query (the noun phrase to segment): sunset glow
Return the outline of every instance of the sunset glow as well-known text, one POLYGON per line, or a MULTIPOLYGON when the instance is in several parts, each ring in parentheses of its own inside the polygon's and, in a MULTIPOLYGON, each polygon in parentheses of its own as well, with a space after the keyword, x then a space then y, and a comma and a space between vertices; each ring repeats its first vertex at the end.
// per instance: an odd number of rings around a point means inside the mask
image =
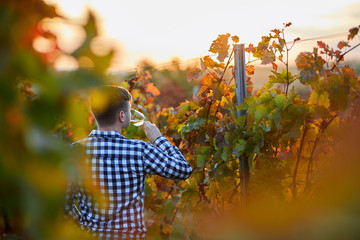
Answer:
MULTIPOLYGON (((148 1, 120 1, 106 0, 102 1, 80 0, 75 1, 67 0, 46 0, 59 8, 58 13, 80 23, 85 22, 88 8, 94 11, 97 17, 101 36, 109 43, 105 45, 114 47, 118 53, 111 70, 127 70, 134 69, 141 59, 147 58, 157 63, 167 62, 176 56, 182 59, 188 59, 200 57, 206 55, 212 40, 216 38, 218 34, 230 33, 239 36, 241 43, 256 43, 273 28, 282 28, 284 22, 292 22, 293 26, 287 31, 289 41, 297 37, 304 39, 346 32, 350 28, 359 24, 360 20, 360 4, 357 0, 331 1, 312 1, 308 0, 294 3, 282 0, 268 1, 259 0, 246 2, 230 0, 218 1, 192 1, 188 0, 176 2, 162 0, 148 1)), ((69 51, 81 43, 84 34, 76 29, 76 25, 63 23, 56 27, 62 49, 69 51)), ((295 50, 299 51, 310 46, 315 46, 316 41, 299 44, 295 50)), ((331 40, 323 39, 331 44, 331 40)), ((343 38, 336 38, 335 42, 343 38)))

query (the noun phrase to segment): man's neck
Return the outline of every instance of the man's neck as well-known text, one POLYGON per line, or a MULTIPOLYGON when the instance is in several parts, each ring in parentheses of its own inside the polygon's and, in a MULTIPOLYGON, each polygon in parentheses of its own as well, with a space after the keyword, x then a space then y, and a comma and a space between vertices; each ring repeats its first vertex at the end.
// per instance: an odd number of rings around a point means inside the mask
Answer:
POLYGON ((98 126, 98 130, 101 131, 116 131, 120 133, 121 133, 122 128, 121 127, 111 126, 98 126))

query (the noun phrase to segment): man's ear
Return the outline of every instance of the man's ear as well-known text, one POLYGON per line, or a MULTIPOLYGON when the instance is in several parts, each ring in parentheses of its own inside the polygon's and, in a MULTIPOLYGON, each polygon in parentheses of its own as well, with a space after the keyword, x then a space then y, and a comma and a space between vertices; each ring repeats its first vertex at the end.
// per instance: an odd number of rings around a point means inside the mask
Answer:
POLYGON ((118 118, 120 122, 124 122, 125 120, 125 113, 122 111, 121 110, 118 114, 118 118))

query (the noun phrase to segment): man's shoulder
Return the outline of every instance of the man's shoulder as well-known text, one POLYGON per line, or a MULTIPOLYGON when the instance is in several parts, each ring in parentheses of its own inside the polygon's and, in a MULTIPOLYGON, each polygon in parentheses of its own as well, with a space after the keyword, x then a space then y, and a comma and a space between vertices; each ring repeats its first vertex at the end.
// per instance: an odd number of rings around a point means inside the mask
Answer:
POLYGON ((117 138, 106 138, 93 136, 89 136, 89 137, 79 140, 70 144, 70 148, 78 146, 87 146, 103 144, 107 145, 108 144, 112 145, 115 144, 119 144, 138 145, 146 145, 151 143, 147 142, 146 142, 140 139, 130 139, 125 137, 117 138))
MULTIPOLYGON (((76 141, 70 144, 69 148, 93 147, 91 146, 95 145, 99 146, 124 144, 127 145, 137 145, 142 147, 146 147, 150 145, 153 145, 149 142, 145 142, 144 140, 138 139, 131 139, 126 137, 122 135, 117 132, 112 131, 110 132, 105 132, 94 130, 87 137, 76 141)), ((159 137, 155 142, 159 143, 163 143, 167 139, 163 137, 159 137)))

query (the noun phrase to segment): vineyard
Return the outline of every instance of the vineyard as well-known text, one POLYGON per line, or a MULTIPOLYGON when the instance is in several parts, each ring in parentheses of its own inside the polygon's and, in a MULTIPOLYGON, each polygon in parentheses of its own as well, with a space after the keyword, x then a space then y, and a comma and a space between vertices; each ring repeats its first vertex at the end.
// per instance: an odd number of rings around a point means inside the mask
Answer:
MULTIPOLYGON (((0 73, 1 138, 0 173, 0 239, 11 236, 15 239, 81 239, 88 236, 63 218, 63 204, 67 178, 81 173, 83 167, 78 165, 80 156, 68 151, 67 144, 85 137, 96 126, 87 106, 87 92, 93 88, 105 84, 119 85, 129 90, 133 97, 133 108, 143 112, 149 120, 155 123, 166 137, 180 149, 195 171, 187 181, 175 181, 156 176, 149 176, 146 181, 145 192, 146 221, 149 239, 353 239, 360 237, 360 181, 359 177, 360 77, 345 62, 346 55, 360 46, 360 26, 349 29, 347 37, 334 48, 320 40, 315 47, 299 54, 294 62, 300 73, 291 73, 289 58, 292 48, 301 39, 295 39, 289 44, 285 34, 292 24, 288 23, 264 36, 257 44, 247 44, 245 50, 248 56, 246 65, 247 97, 241 105, 236 105, 233 46, 239 42, 239 37, 231 34, 221 34, 210 44, 209 55, 202 58, 200 66, 188 72, 186 81, 200 83, 199 90, 190 100, 179 103, 177 107, 164 107, 155 100, 163 94, 154 83, 150 72, 138 70, 135 77, 116 83, 106 74, 115 53, 113 49, 103 56, 96 55, 91 48, 91 42, 98 34, 95 17, 90 12, 84 28, 86 38, 80 47, 71 53, 65 53, 59 48, 56 35, 44 27, 43 19, 58 17, 54 8, 38 0, 23 2, 11 0, 0 4, 0 21, 4 27, 0 31, 1 52, 0 73), (252 76, 256 71, 255 62, 273 66, 266 83, 260 90, 253 89, 252 76), (79 66, 75 71, 57 72, 53 66, 57 58, 64 55, 75 59, 79 66), (239 159, 242 155, 246 158, 249 173, 245 205, 241 190, 239 159), (49 42, 49 48, 41 52, 34 50, 33 42, 40 38, 49 42), (306 94, 297 90, 296 84, 306 89, 306 94), (238 118, 237 111, 243 111, 247 114, 238 118)), ((146 140, 143 129, 131 125, 122 133, 125 137, 146 140)))

